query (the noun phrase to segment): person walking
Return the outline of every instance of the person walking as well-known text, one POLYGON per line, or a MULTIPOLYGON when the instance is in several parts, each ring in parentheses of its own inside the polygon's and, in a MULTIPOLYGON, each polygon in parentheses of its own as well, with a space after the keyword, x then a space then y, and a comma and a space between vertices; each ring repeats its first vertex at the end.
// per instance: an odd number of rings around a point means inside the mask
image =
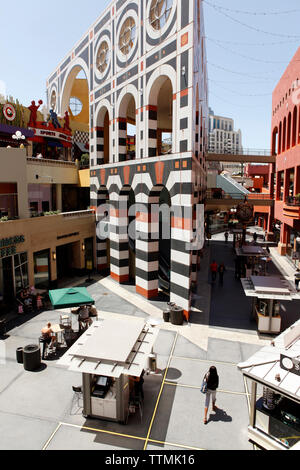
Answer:
POLYGON ((210 268, 212 280, 213 284, 216 281, 218 269, 218 265, 214 259, 210 266, 210 268))
POLYGON ((219 281, 222 286, 224 282, 224 274, 226 270, 226 268, 224 264, 225 263, 221 263, 218 269, 219 277, 219 281))
POLYGON ((297 291, 299 290, 300 274, 300 269, 298 268, 295 274, 295 286, 297 291))
POLYGON ((218 409, 216 406, 216 398, 217 390, 219 387, 219 378, 216 367, 212 366, 204 378, 204 382, 206 383, 207 387, 205 403, 205 407, 204 424, 208 424, 208 420, 207 417, 211 399, 212 399, 212 408, 215 413, 218 409))
POLYGON ((224 237, 225 235, 225 242, 228 243, 229 235, 228 231, 227 233, 226 231, 224 237))

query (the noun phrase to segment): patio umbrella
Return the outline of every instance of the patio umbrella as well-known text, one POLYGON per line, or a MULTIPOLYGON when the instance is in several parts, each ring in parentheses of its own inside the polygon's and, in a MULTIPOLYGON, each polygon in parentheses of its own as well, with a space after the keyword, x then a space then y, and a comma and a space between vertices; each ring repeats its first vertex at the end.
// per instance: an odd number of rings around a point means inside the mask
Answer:
POLYGON ((49 291, 49 296, 53 307, 57 308, 61 308, 78 307, 82 305, 94 305, 95 303, 94 299, 90 296, 86 288, 69 288, 65 289, 62 289, 49 291))

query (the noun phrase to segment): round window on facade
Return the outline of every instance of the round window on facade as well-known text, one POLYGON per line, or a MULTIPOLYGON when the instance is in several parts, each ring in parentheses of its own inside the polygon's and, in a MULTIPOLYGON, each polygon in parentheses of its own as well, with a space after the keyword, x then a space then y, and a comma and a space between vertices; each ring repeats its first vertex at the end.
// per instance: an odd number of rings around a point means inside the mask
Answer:
POLYGON ((119 38, 119 46, 120 50, 123 54, 124 55, 128 55, 132 49, 133 48, 136 37, 136 24, 133 18, 129 17, 124 23, 121 29, 120 35, 119 38))
POLYGON ((57 91, 53 90, 51 96, 50 103, 51 109, 53 109, 54 110, 56 106, 56 92, 57 91))
POLYGON ((150 9, 150 18, 149 20, 151 25, 155 30, 159 30, 163 28, 167 22, 170 16, 173 4, 173 0, 152 0, 152 3, 150 9))
POLYGON ((79 99, 75 97, 71 97, 70 100, 69 106, 71 111, 73 115, 74 116, 78 116, 81 112, 83 107, 82 103, 79 99))
POLYGON ((96 60, 96 64, 98 71, 102 74, 105 72, 108 66, 110 57, 109 47, 107 42, 103 41, 100 46, 97 55, 96 60))

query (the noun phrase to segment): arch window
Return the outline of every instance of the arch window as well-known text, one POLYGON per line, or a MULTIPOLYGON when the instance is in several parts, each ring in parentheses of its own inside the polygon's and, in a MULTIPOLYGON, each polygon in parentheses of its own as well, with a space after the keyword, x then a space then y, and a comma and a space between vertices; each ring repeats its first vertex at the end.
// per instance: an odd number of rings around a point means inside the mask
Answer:
POLYGON ((78 116, 81 112, 83 108, 83 105, 81 101, 76 97, 71 97, 70 100, 69 106, 71 111, 73 115, 74 116, 78 116))
POLYGON ((129 17, 124 23, 121 29, 121 31, 119 37, 119 48, 123 55, 127 56, 133 48, 137 34, 135 21, 133 17, 129 17))
POLYGON ((97 68, 100 73, 103 74, 106 70, 108 66, 110 58, 110 53, 108 43, 105 41, 103 41, 100 46, 97 54, 96 63, 97 68))
POLYGON ((173 0, 152 0, 152 3, 150 9, 150 23, 153 28, 153 29, 158 30, 162 29, 164 27, 168 20, 170 16, 173 4, 173 0))

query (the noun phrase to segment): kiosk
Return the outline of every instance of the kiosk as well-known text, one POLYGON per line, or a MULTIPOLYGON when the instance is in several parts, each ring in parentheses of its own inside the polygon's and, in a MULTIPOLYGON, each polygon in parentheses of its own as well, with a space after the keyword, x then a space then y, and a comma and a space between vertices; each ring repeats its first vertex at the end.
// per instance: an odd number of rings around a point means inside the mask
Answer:
POLYGON ((238 365, 239 369, 243 374, 248 389, 250 385, 250 424, 248 428, 249 440, 266 450, 300 450, 300 319, 296 324, 278 337, 270 344, 255 354, 245 362, 238 365))
POLYGON ((83 415, 87 417, 97 418, 124 423, 127 423, 129 413, 136 404, 130 402, 130 391, 131 379, 138 379, 149 365, 149 361, 158 332, 159 331, 142 319, 130 319, 111 318, 103 320, 98 319, 80 338, 63 357, 57 364, 69 367, 69 371, 82 373, 83 415))
POLYGON ((277 334, 281 332, 281 321, 280 310, 281 308, 280 301, 289 301, 300 298, 298 293, 288 280, 285 279, 278 276, 272 276, 268 277, 264 276, 250 276, 249 278, 241 279, 245 294, 248 297, 253 297, 253 300, 251 312, 252 317, 256 319, 258 326, 258 331, 261 333, 277 334))

